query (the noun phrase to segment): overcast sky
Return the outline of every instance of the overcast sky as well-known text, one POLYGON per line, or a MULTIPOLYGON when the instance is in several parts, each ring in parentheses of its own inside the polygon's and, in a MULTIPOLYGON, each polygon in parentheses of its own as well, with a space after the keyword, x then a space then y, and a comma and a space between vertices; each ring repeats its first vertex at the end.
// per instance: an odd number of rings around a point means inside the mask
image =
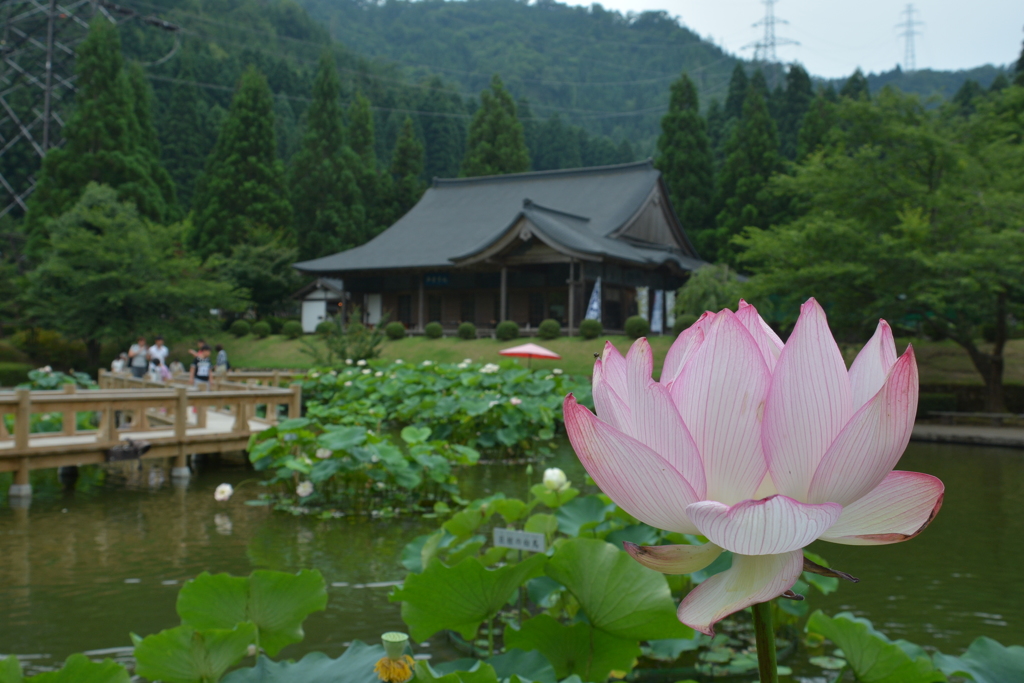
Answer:
MULTIPOLYGON (((799 61, 814 75, 833 77, 848 75, 858 66, 865 71, 887 71, 904 61, 904 42, 897 27, 907 2, 888 0, 778 0, 775 4, 775 16, 790 23, 777 25, 776 37, 797 40, 801 45, 778 47, 778 56, 782 62, 799 61)), ((955 2, 951 0, 916 0, 914 4, 917 20, 923 23, 915 40, 917 68, 948 70, 969 68, 989 63, 1001 65, 1017 61, 1024 36, 1024 0, 979 0, 955 2)), ((750 58, 754 51, 741 48, 761 39, 763 29, 750 26, 764 16, 765 6, 760 0, 606 0, 601 3, 607 8, 621 11, 666 10, 691 29, 733 53, 750 58)), ((567 0, 572 4, 590 5, 589 1, 567 0)))

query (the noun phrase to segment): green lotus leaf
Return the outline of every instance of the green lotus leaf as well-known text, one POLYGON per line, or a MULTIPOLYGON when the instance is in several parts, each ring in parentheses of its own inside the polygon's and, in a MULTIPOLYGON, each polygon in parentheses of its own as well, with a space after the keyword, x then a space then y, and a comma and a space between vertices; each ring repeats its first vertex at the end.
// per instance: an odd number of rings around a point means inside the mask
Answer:
POLYGON ((142 638, 132 635, 135 644, 136 674, 148 679, 165 683, 218 683, 226 670, 240 661, 247 653, 250 644, 254 644, 257 637, 257 627, 250 622, 243 622, 230 629, 197 630, 189 625, 184 625, 142 638))
POLYGON ((527 650, 539 650, 552 665, 558 678, 563 679, 574 674, 579 676, 583 681, 604 682, 612 671, 629 671, 641 651, 636 641, 615 637, 580 621, 568 627, 545 613, 524 622, 520 630, 506 628, 504 635, 506 647, 527 650))

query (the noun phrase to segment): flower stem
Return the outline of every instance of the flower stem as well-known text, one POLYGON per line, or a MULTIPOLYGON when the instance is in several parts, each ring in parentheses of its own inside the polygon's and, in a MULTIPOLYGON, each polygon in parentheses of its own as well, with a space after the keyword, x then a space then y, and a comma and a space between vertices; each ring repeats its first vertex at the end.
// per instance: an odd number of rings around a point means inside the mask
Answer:
POLYGON ((756 642, 760 679, 761 683, 778 683, 775 636, 772 620, 772 606, 770 602, 753 604, 752 609, 754 620, 756 642))

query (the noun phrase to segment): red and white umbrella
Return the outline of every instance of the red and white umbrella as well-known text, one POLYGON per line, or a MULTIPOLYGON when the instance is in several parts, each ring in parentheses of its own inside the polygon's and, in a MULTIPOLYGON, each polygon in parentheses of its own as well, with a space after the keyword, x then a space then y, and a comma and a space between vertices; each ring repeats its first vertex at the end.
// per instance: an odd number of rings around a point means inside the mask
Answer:
POLYGON ((528 359, 528 367, 533 358, 555 360, 560 360, 561 356, 554 352, 539 345, 531 343, 521 345, 512 347, 499 351, 500 355, 515 357, 522 357, 528 359))

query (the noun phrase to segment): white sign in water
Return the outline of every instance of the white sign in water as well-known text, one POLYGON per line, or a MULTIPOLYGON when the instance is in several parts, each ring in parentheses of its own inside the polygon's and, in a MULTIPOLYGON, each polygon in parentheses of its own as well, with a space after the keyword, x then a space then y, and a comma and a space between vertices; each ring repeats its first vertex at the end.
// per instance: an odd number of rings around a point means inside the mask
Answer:
POLYGON ((535 533, 509 529, 494 528, 494 546, 536 552, 544 552, 546 548, 545 541, 545 535, 542 533, 535 533))

